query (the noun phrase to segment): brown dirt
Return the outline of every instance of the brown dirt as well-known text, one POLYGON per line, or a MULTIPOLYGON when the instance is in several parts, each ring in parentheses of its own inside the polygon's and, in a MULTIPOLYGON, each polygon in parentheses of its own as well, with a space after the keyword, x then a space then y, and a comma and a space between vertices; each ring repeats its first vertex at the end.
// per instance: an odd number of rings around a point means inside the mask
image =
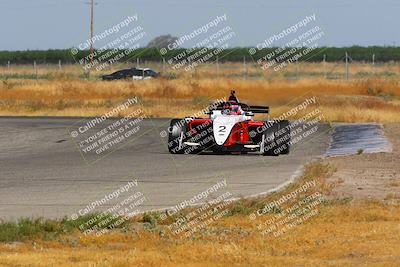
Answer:
POLYGON ((392 144, 393 149, 392 153, 377 153, 356 155, 341 157, 330 158, 325 161, 334 166, 338 170, 327 180, 339 184, 333 191, 334 196, 341 198, 352 197, 355 201, 369 199, 378 200, 386 202, 400 202, 400 124, 391 123, 384 126, 385 135, 392 144))

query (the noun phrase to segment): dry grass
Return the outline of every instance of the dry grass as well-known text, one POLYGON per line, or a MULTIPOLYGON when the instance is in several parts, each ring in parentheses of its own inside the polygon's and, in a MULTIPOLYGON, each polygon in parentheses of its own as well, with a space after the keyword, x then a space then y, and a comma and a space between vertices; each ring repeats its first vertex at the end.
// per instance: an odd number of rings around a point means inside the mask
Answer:
POLYGON ((4 246, 0 264, 18 266, 90 266, 248 266, 359 266, 363 265, 376 266, 398 266, 400 262, 398 257, 400 244, 398 237, 400 233, 398 225, 399 219, 399 208, 391 210, 374 204, 352 207, 335 207, 323 209, 323 214, 309 223, 299 226, 291 232, 280 238, 266 238, 258 234, 245 218, 229 218, 220 223, 234 225, 226 229, 226 233, 219 236, 203 237, 193 240, 180 241, 162 237, 157 234, 143 232, 136 236, 115 233, 98 238, 90 237, 77 237, 79 245, 75 247, 66 244, 37 242, 35 248, 30 244, 24 244, 15 249, 11 249, 4 246))
MULTIPOLYGON (((317 96, 318 106, 322 110, 327 121, 357 122, 400 122, 399 110, 400 85, 396 80, 386 79, 379 79, 344 81, 317 79, 305 79, 292 81, 284 80, 275 80, 211 79, 199 79, 189 78, 170 80, 161 79, 135 82, 129 81, 118 81, 112 82, 90 81, 71 79, 45 80, 13 79, 2 81, 0 85, 0 115, 47 116, 95 116, 103 114, 128 98, 138 96, 141 101, 141 107, 145 110, 147 115, 153 117, 179 117, 186 116, 206 107, 212 99, 225 97, 233 87, 242 101, 254 104, 269 104, 272 108, 272 115, 277 116, 310 96, 317 96)), ((297 117, 303 116, 300 112, 297 117)), ((127 110, 126 115, 131 111, 127 110)))
MULTIPOLYGON (((382 204, 377 202, 349 203, 345 201, 334 201, 323 204, 318 210, 318 215, 299 225, 278 237, 270 235, 264 236, 257 230, 257 225, 274 215, 268 214, 260 217, 254 221, 249 220, 248 215, 238 214, 220 219, 205 230, 189 238, 182 239, 162 231, 162 227, 149 231, 145 230, 129 231, 124 233, 115 231, 102 236, 76 234, 72 236, 65 237, 58 241, 40 241, 0 245, 0 265, 11 266, 144 266, 359 266, 363 265, 376 266, 398 266, 400 262, 400 241, 399 237, 400 206, 382 204)), ((325 179, 333 171, 327 166, 316 163, 309 165, 306 173, 297 184, 289 187, 283 193, 287 193, 306 181, 316 180, 319 186, 315 189, 327 196, 332 185, 326 183, 325 179)), ((276 194, 260 201, 265 203, 281 194, 276 194)), ((254 201, 248 201, 243 205, 254 205, 254 201)))
MULTIPOLYGON (((323 78, 325 72, 323 66, 318 63, 307 63, 293 64, 280 72, 267 71, 263 73, 259 67, 253 64, 248 64, 245 70, 241 63, 230 63, 220 64, 218 73, 213 64, 206 64, 191 72, 175 71, 156 63, 148 63, 147 66, 160 70, 164 69, 165 73, 177 75, 179 79, 171 80, 162 79, 134 82, 128 81, 103 82, 96 80, 83 80, 84 74, 79 65, 65 65, 60 71, 56 65, 38 66, 36 74, 31 66, 13 66, 9 69, 0 66, 0 73, 4 77, 16 75, 17 78, 4 80, 0 84, 0 115, 7 116, 95 116, 103 114, 129 97, 138 96, 147 115, 153 117, 181 117, 195 113, 204 108, 213 99, 225 97, 231 89, 235 89, 243 102, 272 106, 272 116, 278 116, 309 96, 317 96, 319 107, 323 112, 326 121, 359 122, 400 122, 400 107, 400 85, 397 79, 386 77, 386 73, 399 73, 400 67, 396 64, 384 64, 373 67, 369 64, 353 64, 350 69, 353 77, 371 77, 347 81, 339 80, 327 80, 323 78), (301 79, 292 79, 297 72, 301 72, 301 79), (30 76, 37 75, 46 79, 35 80, 30 76), (18 75, 27 77, 18 79, 18 75)), ((325 69, 332 77, 341 77, 343 69, 340 63, 327 63, 325 69)), ((113 69, 93 74, 96 76, 129 66, 125 64, 113 65, 113 69)), ((301 117, 305 112, 297 114, 296 118, 301 117)))

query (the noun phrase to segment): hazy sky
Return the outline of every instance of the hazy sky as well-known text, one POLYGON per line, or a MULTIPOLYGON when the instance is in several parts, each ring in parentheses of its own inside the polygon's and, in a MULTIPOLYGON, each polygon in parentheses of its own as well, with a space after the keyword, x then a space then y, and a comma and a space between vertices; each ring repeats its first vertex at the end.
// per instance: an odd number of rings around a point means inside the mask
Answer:
MULTIPOLYGON (((224 25, 228 25, 235 32, 235 36, 230 42, 230 46, 253 46, 261 42, 273 34, 278 33, 294 24, 306 16, 315 14, 316 20, 314 25, 318 25, 325 33, 324 37, 319 41, 318 45, 338 46, 361 45, 365 46, 376 45, 400 45, 400 0, 302 0, 257 1, 215 0, 154 0, 148 1, 118 0, 98 0, 95 9, 95 32, 98 33, 118 23, 129 15, 138 15, 138 23, 146 33, 145 37, 139 42, 141 46, 146 45, 148 41, 157 36, 168 33, 178 37, 191 32, 217 16, 227 14, 227 20, 224 25)), ((75 47, 80 43, 88 38, 89 24, 89 9, 88 0, 0 0, 0 37, 0 50, 15 50, 61 48, 75 47)))

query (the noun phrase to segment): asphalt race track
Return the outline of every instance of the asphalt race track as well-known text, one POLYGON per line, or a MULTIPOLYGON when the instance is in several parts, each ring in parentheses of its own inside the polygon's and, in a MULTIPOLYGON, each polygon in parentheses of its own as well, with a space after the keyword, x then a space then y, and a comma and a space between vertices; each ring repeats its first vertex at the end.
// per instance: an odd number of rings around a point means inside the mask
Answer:
POLYGON ((73 216, 87 211, 81 212, 85 207, 124 186, 130 181, 137 180, 137 186, 98 206, 95 210, 101 210, 111 206, 135 192, 141 192, 146 200, 137 208, 142 211, 172 207, 206 190, 221 180, 226 179, 226 187, 208 197, 212 198, 228 191, 232 197, 248 196, 270 191, 293 179, 299 172, 304 164, 326 153, 330 139, 330 131, 327 125, 317 124, 316 131, 300 140, 293 146, 290 154, 277 157, 265 157, 253 154, 237 155, 170 155, 167 149, 166 139, 159 134, 170 124, 168 119, 146 119, 140 123, 140 133, 126 141, 121 148, 108 150, 111 152, 101 157, 85 159, 76 143, 70 135, 70 126, 76 124, 82 124, 80 118, 0 118, 0 219, 13 219, 34 216, 53 217, 73 216))

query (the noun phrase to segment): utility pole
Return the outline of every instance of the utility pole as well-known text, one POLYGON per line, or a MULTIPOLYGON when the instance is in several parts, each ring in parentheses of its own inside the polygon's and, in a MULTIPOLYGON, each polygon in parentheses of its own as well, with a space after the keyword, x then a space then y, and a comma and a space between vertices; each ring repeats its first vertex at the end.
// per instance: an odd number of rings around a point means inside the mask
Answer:
POLYGON ((243 62, 244 74, 244 78, 247 79, 248 72, 246 62, 246 58, 247 57, 243 56, 243 62))
POLYGON ((165 59, 163 56, 162 61, 162 69, 165 74, 165 59))
POLYGON ((37 65, 35 60, 33 66, 34 66, 34 70, 36 79, 38 79, 37 65))
POLYGON ((216 65, 217 79, 219 76, 219 58, 217 54, 216 59, 216 65))
POLYGON ((375 75, 375 54, 373 54, 372 57, 372 62, 373 72, 375 75))
POLYGON ((348 80, 349 76, 348 70, 349 72, 348 67, 348 54, 346 51, 345 58, 345 66, 346 76, 346 80, 348 80))
POLYGON ((90 20, 90 56, 91 66, 93 66, 93 59, 94 55, 93 43, 93 31, 94 25, 93 27, 94 13, 94 0, 90 0, 91 19, 90 20))

